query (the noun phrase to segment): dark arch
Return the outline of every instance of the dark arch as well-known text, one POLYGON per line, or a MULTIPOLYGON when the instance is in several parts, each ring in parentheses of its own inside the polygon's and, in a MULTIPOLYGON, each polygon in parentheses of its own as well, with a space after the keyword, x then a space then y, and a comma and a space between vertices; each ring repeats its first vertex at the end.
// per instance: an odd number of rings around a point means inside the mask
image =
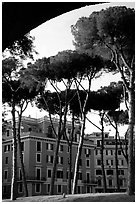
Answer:
POLYGON ((4 2, 2 5, 2 51, 6 48, 16 40, 20 38, 27 33, 36 27, 50 19, 62 14, 70 11, 76 9, 86 6, 102 3, 105 3, 103 2, 91 2, 93 3, 87 2, 4 2))

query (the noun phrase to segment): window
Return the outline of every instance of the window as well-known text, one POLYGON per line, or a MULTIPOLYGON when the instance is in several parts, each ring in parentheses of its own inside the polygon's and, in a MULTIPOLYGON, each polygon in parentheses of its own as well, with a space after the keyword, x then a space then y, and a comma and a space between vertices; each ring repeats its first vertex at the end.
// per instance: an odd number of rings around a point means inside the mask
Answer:
POLYGON ((118 160, 118 165, 119 165, 123 166, 124 164, 124 160, 118 160))
POLYGON ((41 152, 41 142, 37 141, 37 151, 41 152))
POLYGON ((11 151, 13 151, 13 144, 11 144, 11 151))
POLYGON ((4 170, 4 179, 7 180, 8 178, 8 170, 4 170))
POLYGON ((81 194, 81 186, 77 186, 78 194, 81 194))
POLYGON ((121 160, 121 164, 123 167, 124 163, 124 160, 121 160))
POLYGON ((106 155, 108 155, 108 150, 106 150, 106 155))
POLYGON ((88 158, 91 153, 90 149, 85 149, 86 158, 87 156, 88 158))
POLYGON ((107 170, 107 175, 113 175, 113 170, 107 170))
POLYGON ((7 130, 6 133, 7 137, 9 137, 9 130, 7 130))
POLYGON ((90 167, 90 160, 88 158, 86 161, 86 167, 90 167))
POLYGON ((66 140, 66 136, 67 135, 63 134, 63 138, 61 139, 66 140))
POLYGON ((6 157, 5 160, 5 164, 8 164, 8 157, 6 157))
POLYGON ((109 179, 108 182, 109 187, 112 187, 112 179, 109 179))
POLYGON ((118 170, 118 174, 120 175, 124 175, 124 170, 120 169, 122 170, 118 170))
POLYGON ((53 170, 49 169, 47 171, 47 177, 50 178, 51 178, 51 175, 52 171, 53 170))
POLYGON ((23 192, 23 187, 22 183, 19 183, 18 186, 18 192, 21 193, 23 192))
POLYGON ((3 186, 4 195, 6 192, 7 194, 7 186, 3 186))
POLYGON ((79 166, 82 166, 82 159, 80 158, 79 162, 79 166))
POLYGON ((74 141, 77 142, 77 134, 75 134, 74 137, 74 141))
POLYGON ((24 142, 21 142, 21 151, 24 151, 24 142))
POLYGON ((19 180, 22 180, 22 173, 20 168, 19 171, 19 180))
POLYGON ((41 191, 41 184, 40 183, 36 183, 35 186, 35 191, 36 193, 40 193, 41 191))
POLYGON ((47 193, 51 192, 50 191, 50 184, 47 184, 47 193))
POLYGON ((47 143, 46 144, 46 149, 49 150, 53 150, 53 144, 47 143))
POLYGON ((121 150, 118 150, 118 155, 121 155, 121 150))
POLYGON ((77 142, 79 142, 80 136, 80 132, 78 131, 76 132, 77 142))
POLYGON ((82 180, 82 172, 78 172, 78 180, 82 180))
POLYGON ((10 145, 5 145, 4 148, 4 152, 9 152, 10 150, 10 145))
POLYGON ((113 165, 113 160, 111 160, 111 165, 113 165))
POLYGON ((113 151, 111 150, 107 150, 107 155, 113 155, 113 151))
POLYGON ((123 179, 119 179, 119 184, 122 188, 123 184, 123 179))
POLYGON ((47 155, 47 163, 53 163, 53 155, 47 155))
POLYGON ((52 126, 50 124, 48 127, 48 136, 51 137, 52 137, 52 126))
POLYGON ((22 153, 22 158, 24 164, 24 153, 22 153))
POLYGON ((113 165, 113 160, 106 160, 106 165, 110 165, 109 166, 113 165))
POLYGON ((102 171, 103 170, 100 169, 96 170, 96 175, 102 175, 102 171))
POLYGON ((63 157, 58 156, 57 159, 57 164, 63 164, 63 157))
POLYGON ((70 127, 69 129, 68 127, 68 131, 67 131, 70 136, 71 131, 70 127))
POLYGON ((108 133, 105 133, 105 138, 108 138, 108 133))
POLYGON ((61 185, 57 185, 57 191, 58 193, 62 193, 62 186, 61 185))
POLYGON ((41 168, 36 168, 36 179, 39 180, 41 179, 41 168))
POLYGON ((102 186, 102 182, 101 179, 98 179, 97 182, 98 186, 102 186))
POLYGON ((90 188, 91 190, 90 186, 87 186, 86 189, 86 193, 90 193, 90 188))
POLYGON ((100 155, 100 150, 96 150, 96 155, 100 155))
POLYGON ((99 165, 101 165, 101 160, 99 159, 97 159, 97 165, 101 166, 99 165))
MULTIPOLYGON (((66 177, 68 180, 69 175, 69 171, 67 171, 66 173, 66 177)), ((71 172, 71 179, 73 179, 73 172, 71 172)))
POLYGON ((28 131, 31 132, 32 130, 31 126, 30 128, 29 126, 28 131))
POLYGON ((59 179, 63 179, 63 171, 61 170, 57 170, 57 178, 59 179))
POLYGON ((88 172, 86 172, 86 178, 88 184, 90 181, 90 173, 88 172))
POLYGON ((109 160, 106 160, 106 165, 109 165, 109 160))
POLYGON ((63 152, 63 145, 59 145, 59 151, 62 152, 63 152))
POLYGON ((97 147, 100 147, 101 145, 101 141, 99 140, 97 140, 97 147))
POLYGON ((37 153, 36 156, 36 162, 40 163, 41 161, 41 153, 37 153))

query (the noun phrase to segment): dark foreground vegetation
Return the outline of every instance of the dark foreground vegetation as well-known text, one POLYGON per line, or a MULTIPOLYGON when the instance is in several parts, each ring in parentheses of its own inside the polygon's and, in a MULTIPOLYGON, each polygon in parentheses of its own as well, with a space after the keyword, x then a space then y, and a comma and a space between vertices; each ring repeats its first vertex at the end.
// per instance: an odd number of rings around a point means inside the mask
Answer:
MULTIPOLYGON (((95 194, 82 194, 70 195, 66 195, 64 198, 62 195, 46 196, 42 196, 24 197, 19 198, 13 202, 135 202, 135 197, 134 195, 130 196, 125 193, 97 193, 95 194)), ((4 202, 10 201, 12 200, 4 200, 4 202)))

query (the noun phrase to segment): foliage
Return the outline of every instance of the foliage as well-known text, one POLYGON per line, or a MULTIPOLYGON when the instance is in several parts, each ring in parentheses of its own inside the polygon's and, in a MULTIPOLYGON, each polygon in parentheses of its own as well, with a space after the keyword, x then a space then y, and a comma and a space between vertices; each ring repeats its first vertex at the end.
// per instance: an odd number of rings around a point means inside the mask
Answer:
POLYGON ((116 123, 124 125, 124 124, 128 124, 129 116, 128 117, 128 112, 126 109, 125 111, 121 110, 122 111, 110 111, 107 113, 109 117, 110 116, 116 123))
POLYGON ((73 25, 71 29, 74 36, 74 44, 77 50, 83 51, 85 52, 99 55, 107 59, 111 59, 114 62, 121 64, 122 68, 124 66, 125 75, 129 75, 129 70, 127 69, 128 65, 130 67, 134 66, 135 43, 135 13, 134 9, 132 9, 121 6, 122 7, 111 7, 106 9, 99 12, 94 12, 88 17, 83 17, 79 19, 75 25, 73 25), (127 25, 130 25, 130 30, 129 28, 127 25))
POLYGON ((15 102, 17 106, 21 101, 22 99, 27 100, 27 99, 31 100, 35 98, 35 97, 38 93, 34 87, 30 90, 26 85, 22 83, 21 79, 20 70, 22 67, 22 66, 19 62, 19 61, 14 58, 10 58, 12 57, 8 58, 7 58, 2 61, 2 99, 3 103, 7 102, 11 107, 11 104, 14 97, 14 102, 15 102))
POLYGON ((18 56, 22 59, 30 58, 33 59, 33 55, 34 53, 37 54, 36 50, 34 48, 33 42, 35 38, 31 36, 30 35, 29 33, 21 37, 18 40, 14 41, 14 43, 8 46, 8 48, 4 51, 9 51, 12 56, 18 56))

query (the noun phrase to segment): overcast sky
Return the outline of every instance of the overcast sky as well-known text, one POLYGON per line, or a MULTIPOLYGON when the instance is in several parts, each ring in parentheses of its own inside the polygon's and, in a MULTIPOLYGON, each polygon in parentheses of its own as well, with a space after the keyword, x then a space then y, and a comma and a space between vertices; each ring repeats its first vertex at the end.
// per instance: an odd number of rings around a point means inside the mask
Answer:
MULTIPOLYGON (((66 50, 69 49, 73 50, 75 49, 72 42, 73 41, 73 37, 71 33, 71 25, 74 25, 80 17, 84 16, 88 17, 93 11, 98 11, 104 8, 104 9, 111 6, 119 6, 124 5, 128 7, 133 8, 135 7, 135 3, 131 1, 129 2, 115 2, 99 4, 88 6, 68 12, 68 13, 61 15, 44 23, 31 31, 30 34, 35 37, 35 41, 34 43, 36 51, 40 54, 36 57, 38 58, 47 57, 55 55, 60 51, 66 50)), ((94 90, 96 90, 101 86, 110 85, 108 84, 112 81, 119 81, 120 79, 120 75, 117 76, 110 74, 105 76, 105 75, 98 80, 94 80, 93 87, 94 90)), ((40 117, 45 115, 45 112, 40 112, 36 108, 34 112, 34 107, 29 106, 24 114, 25 115, 30 115, 33 117, 40 117)), ((91 125, 92 124, 87 123, 86 133, 90 133, 94 131, 99 131, 91 125)), ((98 116, 94 114, 91 118, 94 122, 99 124, 99 118, 98 116)), ((109 128, 105 129, 109 131, 109 128)), ((53 8, 54 6, 54 1, 53 3, 53 8)))

